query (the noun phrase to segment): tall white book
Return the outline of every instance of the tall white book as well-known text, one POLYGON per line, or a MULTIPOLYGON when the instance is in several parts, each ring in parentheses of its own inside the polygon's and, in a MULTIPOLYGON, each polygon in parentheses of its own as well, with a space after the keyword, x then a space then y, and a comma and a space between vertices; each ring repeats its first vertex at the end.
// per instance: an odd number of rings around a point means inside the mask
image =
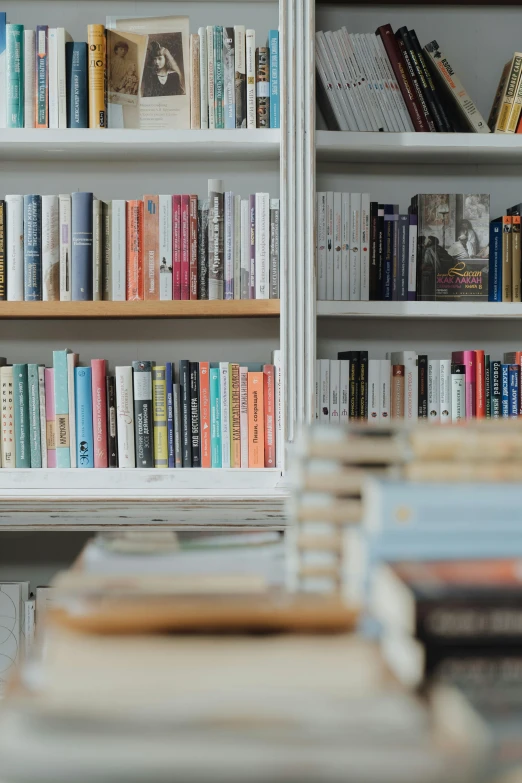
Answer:
POLYGON ((135 468, 134 406, 133 391, 133 379, 132 366, 121 366, 115 368, 116 386, 116 410, 118 445, 118 464, 120 468, 135 468))
POLYGON ((255 283, 256 299, 269 299, 269 193, 255 193, 255 283))
POLYGON ((215 129, 215 118, 214 107, 215 93, 214 70, 214 55, 213 32, 213 26, 206 26, 207 45, 206 49, 207 53, 207 77, 208 99, 208 129, 215 129))
POLYGON ((380 383, 379 406, 379 417, 381 422, 386 422, 390 419, 391 413, 391 363, 389 359, 380 360, 380 383))
POLYGON ((59 248, 60 270, 60 300, 65 301, 71 301, 72 261, 72 199, 70 194, 60 194, 58 198, 59 202, 59 248))
POLYGON ((357 301, 361 299, 361 199, 361 193, 350 193, 350 247, 349 251, 350 261, 350 301, 357 301))
POLYGON ((451 383, 451 360, 440 360, 439 373, 439 395, 440 417, 440 421, 442 424, 452 422, 452 406, 451 383))
POLYGON ((317 278, 317 297, 319 301, 325 301, 327 297, 327 284, 326 255, 326 192, 318 192, 316 196, 316 207, 317 213, 316 217, 317 223, 317 239, 316 256, 317 278))
POLYGON ((342 227, 341 250, 341 301, 347 301, 350 299, 350 193, 342 193, 342 227))
POLYGON ((329 418, 330 424, 336 425, 340 425, 340 360, 330 360, 329 379, 330 392, 329 393, 329 418))
POLYGON ((112 295, 111 297, 112 301, 125 301, 126 297, 126 204, 125 200, 112 200, 111 248, 111 276, 112 280, 111 289, 112 295))
POLYGON ((350 374, 350 360, 340 360, 340 424, 347 424, 349 420, 349 396, 350 374))
POLYGON ((7 218, 7 238, 6 242, 7 268, 7 301, 24 301, 24 269, 23 220, 24 208, 22 195, 8 195, 5 197, 7 218))
POLYGON ((42 195, 41 200, 42 215, 41 232, 42 262, 42 297, 44 301, 54 301, 60 299, 60 248, 59 225, 59 197, 54 195, 42 195))
POLYGON ((252 29, 246 29, 246 90, 247 112, 247 129, 256 129, 256 74, 255 51, 256 44, 255 41, 255 31, 252 29))
POLYGON ((72 41, 71 37, 63 27, 57 27, 57 74, 58 96, 58 128, 63 129, 67 129, 67 102, 66 79, 66 43, 72 41))
POLYGON ((41 462, 42 468, 47 468, 47 434, 46 411, 45 377, 45 367, 39 364, 38 371, 39 406, 40 418, 40 432, 41 454, 41 462))
POLYGON ((430 422, 440 422, 440 360, 428 360, 428 418, 430 422))
POLYGON ((320 396, 319 403, 319 420, 325 423, 329 423, 330 385, 330 360, 320 359, 320 375, 319 392, 320 396))
POLYGON ((48 93, 49 115, 49 129, 58 129, 58 63, 57 40, 57 28, 48 28, 48 93))
POLYGON ((380 384, 381 360, 369 359, 368 362, 368 423, 373 425, 379 423, 380 419, 380 393, 381 389, 380 384))
POLYGON ((333 251, 334 273, 334 282, 333 299, 341 301, 342 292, 342 193, 334 192, 333 222, 333 251))
POLYGON ((361 301, 369 301, 370 256, 370 194, 364 192, 361 196, 361 248, 360 252, 361 262, 361 301))
POLYGON ((326 193, 326 301, 333 301, 334 297, 334 254, 333 245, 334 223, 334 194, 331 190, 326 193))
POLYGON ((454 422, 458 422, 466 419, 466 409, 465 386, 465 376, 464 372, 460 373, 451 372, 451 390, 452 420, 454 422))
POLYGON ((222 458, 222 468, 230 468, 230 375, 228 362, 219 362, 220 384, 221 410, 221 436, 222 458))
POLYGON ((172 195, 159 195, 159 242, 160 264, 160 299, 165 301, 172 300, 173 296, 173 270, 172 235, 172 195))
POLYGON ((77 468, 77 463, 76 425, 76 407, 75 384, 75 369, 78 365, 79 357, 78 353, 68 353, 67 358, 68 402, 69 402, 69 434, 70 464, 71 468, 77 468))
POLYGON ((205 27, 200 27, 198 30, 200 44, 199 53, 199 66, 200 88, 200 125, 201 129, 208 129, 209 125, 208 81, 207 45, 207 36, 205 27))
POLYGON ((24 30, 24 128, 35 128, 35 30, 24 30))

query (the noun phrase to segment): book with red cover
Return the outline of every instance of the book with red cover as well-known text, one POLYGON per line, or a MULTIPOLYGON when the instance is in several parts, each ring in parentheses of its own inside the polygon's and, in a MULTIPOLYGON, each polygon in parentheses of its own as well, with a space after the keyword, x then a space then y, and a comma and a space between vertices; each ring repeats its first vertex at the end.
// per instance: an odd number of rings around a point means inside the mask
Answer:
POLYGON ((210 410, 210 387, 209 362, 200 362, 199 366, 200 380, 199 384, 200 402, 200 435, 201 457, 201 468, 211 468, 211 433, 210 410))
POLYGON ((198 199, 196 195, 190 195, 190 207, 189 216, 190 220, 189 233, 189 296, 190 300, 198 300, 198 199))
POLYGON ((172 195, 172 221, 173 243, 173 300, 181 300, 181 195, 172 195))
POLYGON ((144 247, 143 251, 144 267, 144 300, 159 300, 159 272, 160 268, 159 249, 159 196, 155 195, 144 195, 144 224, 143 239, 144 247))
POLYGON ((275 467, 275 429, 274 425, 275 417, 274 413, 275 407, 275 383, 274 365, 265 364, 263 367, 264 379, 264 415, 265 427, 264 431, 265 441, 265 447, 264 451, 265 457, 265 468, 271 468, 275 467))
POLYGON ((106 361, 103 359, 91 359, 92 382, 92 400, 93 422, 94 452, 94 468, 108 468, 107 431, 107 410, 106 387, 106 361))
POLYGON ((466 409, 466 418, 469 419, 476 417, 476 352, 473 350, 452 352, 452 364, 465 366, 465 387, 466 409))
POLYGON ((423 132, 429 132, 430 128, 420 108, 412 82, 392 29, 391 25, 387 24, 379 27, 376 32, 381 38, 393 71, 404 99, 405 103, 413 124, 416 131, 423 132))
POLYGON ((476 371, 476 418, 481 419, 486 417, 486 406, 485 383, 485 352, 482 350, 475 351, 476 371))
POLYGON ((144 299, 143 254, 143 236, 144 214, 144 205, 142 200, 129 200, 126 206, 126 222, 127 226, 126 243, 126 256, 127 260, 126 281, 126 299, 131 301, 144 299))
POLYGON ((181 296, 181 300, 190 300, 190 195, 184 194, 181 197, 181 296))

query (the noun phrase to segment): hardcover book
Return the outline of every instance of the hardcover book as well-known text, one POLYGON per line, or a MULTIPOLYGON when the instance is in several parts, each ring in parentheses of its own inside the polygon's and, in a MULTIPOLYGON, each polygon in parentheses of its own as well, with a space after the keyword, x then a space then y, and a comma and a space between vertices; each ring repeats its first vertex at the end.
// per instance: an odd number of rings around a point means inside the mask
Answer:
POLYGON ((160 300, 173 300, 173 239, 172 216, 172 196, 168 195, 159 195, 159 296, 160 300))
POLYGON ((28 392, 29 414, 29 429, 31 460, 31 468, 42 468, 40 409, 39 368, 37 364, 28 364, 28 392))
POLYGON ((86 42, 68 42, 65 45, 66 55, 67 128, 88 128, 88 55, 86 42))
POLYGON ((72 301, 92 301, 93 273, 93 194, 86 192, 73 192, 72 197, 72 301))
POLYGON ((92 386, 93 430, 93 438, 94 446, 93 451, 94 463, 94 467, 99 468, 105 468, 109 467, 107 449, 107 406, 106 361, 103 359, 93 359, 91 362, 92 386))
POLYGON ((154 468, 167 468, 169 465, 169 451, 167 417, 167 395, 166 372, 166 366, 154 366, 152 371, 153 412, 154 434, 154 468))
POLYGON ((89 127, 93 129, 100 129, 108 127, 107 118, 106 89, 106 70, 107 60, 105 27, 100 24, 89 24, 87 29, 89 54, 88 61, 88 85, 89 107, 89 127))
POLYGON ((90 367, 75 367, 76 425, 77 440, 76 449, 77 468, 93 468, 94 464, 93 451, 94 451, 93 432, 93 424, 92 415, 93 411, 92 402, 92 375, 90 367))
POLYGON ((24 195, 24 300, 29 301, 41 301, 42 295, 41 263, 42 259, 41 246, 41 195, 24 195))
POLYGON ((115 367, 116 387, 116 408, 117 428, 118 462, 118 468, 136 468, 134 427, 133 373, 131 366, 115 367))
POLYGON ((59 468, 71 468, 70 447, 70 429, 69 420, 70 416, 74 416, 74 411, 69 408, 68 373, 68 362, 67 357, 70 351, 66 350, 53 351, 54 385, 54 405, 56 429, 56 466, 59 468))
POLYGON ((27 364, 13 364, 13 371, 14 422, 15 434, 15 460, 16 468, 31 468, 31 455, 30 432, 29 409, 28 369, 27 364))
POLYGON ((136 466, 142 468, 154 468, 153 439, 152 381, 152 361, 136 361, 132 363, 133 375, 134 410, 135 432, 136 466))

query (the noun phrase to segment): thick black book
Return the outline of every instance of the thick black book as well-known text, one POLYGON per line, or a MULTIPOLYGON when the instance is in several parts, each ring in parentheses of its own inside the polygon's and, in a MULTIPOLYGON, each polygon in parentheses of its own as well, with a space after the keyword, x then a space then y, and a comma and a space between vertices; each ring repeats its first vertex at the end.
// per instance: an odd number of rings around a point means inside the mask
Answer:
POLYGON ((114 376, 106 376, 107 420, 108 457, 108 468, 118 468, 117 428, 116 405, 116 384, 114 376))
POLYGON ((359 419, 359 379, 360 375, 359 371, 360 355, 360 351, 346 351, 344 352, 338 352, 338 360, 349 360, 350 364, 349 369, 349 419, 359 419))
POLYGON ((201 467, 201 445, 200 422, 200 417, 199 413, 200 409, 199 392, 199 362, 191 362, 189 366, 190 370, 190 404, 191 426, 192 462, 192 467, 197 468, 201 467))
POLYGON ((502 384, 501 382, 501 361, 490 361, 490 375, 491 397, 491 418, 501 418, 501 413, 502 384))
POLYGON ((413 49, 414 55, 423 72, 429 91, 428 95, 430 96, 433 103, 429 103, 436 125, 441 126, 437 129, 443 132, 452 132, 453 128, 446 111, 438 94, 435 84, 433 80, 415 31, 412 29, 408 31, 408 37, 413 49))
POLYGON ((181 441, 182 463, 182 467, 192 467, 192 448, 191 425, 190 398, 190 362, 187 360, 181 360, 179 364, 180 407, 181 419, 181 441))
POLYGON ((401 27, 395 34, 398 46, 403 58, 413 84, 418 102, 428 127, 431 132, 436 132, 437 129, 432 115, 421 86, 419 73, 417 71, 412 60, 410 50, 409 41, 406 34, 407 32, 407 27, 401 27))
POLYGON ((359 403, 358 410, 359 408, 358 418, 362 420, 368 420, 368 351, 359 351, 359 377, 358 381, 359 403))
POLYGON ((429 645, 425 651, 425 670, 426 676, 462 689, 475 688, 509 688, 522 686, 522 652, 516 648, 501 646, 491 646, 474 645, 471 649, 467 646, 429 645))
POLYGON ((152 383, 152 361, 135 361, 132 363, 133 371, 135 448, 136 458, 136 468, 154 468, 153 431, 152 383))
POLYGON ((404 43, 409 58, 416 76, 416 78, 426 106, 432 119, 435 131, 443 131, 447 129, 443 125, 443 121, 427 80, 425 72, 414 46, 413 41, 408 30, 405 26, 398 30, 396 35, 400 34, 404 43))
POLYGON ((427 386, 428 364, 428 355, 418 355, 418 418, 428 418, 428 393, 427 386))
POLYGON ((7 257, 6 259, 7 245, 6 241, 7 237, 6 204, 5 200, 0 200, 0 301, 7 301, 7 257))
POLYGON ((370 301, 375 301, 379 299, 379 281, 378 258, 378 202, 370 202, 370 265, 369 288, 369 297, 370 301))

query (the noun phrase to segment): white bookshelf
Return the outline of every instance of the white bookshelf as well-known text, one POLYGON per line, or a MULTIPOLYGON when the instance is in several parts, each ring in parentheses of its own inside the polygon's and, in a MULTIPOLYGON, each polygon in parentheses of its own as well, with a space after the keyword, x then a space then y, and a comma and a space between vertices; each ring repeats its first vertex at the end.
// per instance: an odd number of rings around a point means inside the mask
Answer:
POLYGON ((389 319, 424 320, 475 320, 479 319, 520 321, 522 317, 522 304, 518 303, 460 302, 423 302, 419 301, 407 302, 381 302, 373 301, 367 302, 317 301, 317 314, 319 318, 389 319))

